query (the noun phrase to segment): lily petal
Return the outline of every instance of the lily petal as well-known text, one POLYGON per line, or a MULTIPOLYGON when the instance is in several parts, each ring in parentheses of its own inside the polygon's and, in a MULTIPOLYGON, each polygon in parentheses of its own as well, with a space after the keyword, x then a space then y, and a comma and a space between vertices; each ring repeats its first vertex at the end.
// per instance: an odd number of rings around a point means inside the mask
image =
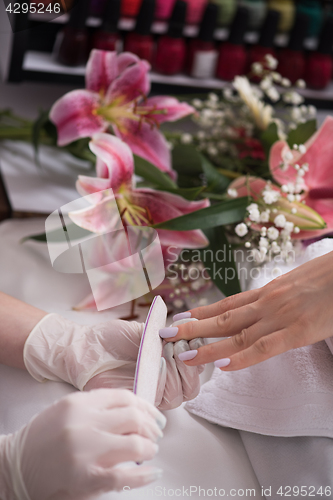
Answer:
POLYGON ((79 175, 76 185, 77 190, 81 196, 85 196, 89 194, 95 193, 103 190, 108 189, 111 187, 109 179, 104 179, 96 177, 91 177, 79 175))
POLYGON ((130 147, 118 138, 110 134, 102 133, 94 135, 92 140, 89 144, 91 151, 107 166, 109 173, 110 187, 116 191, 117 191, 122 184, 130 184, 134 170, 134 165, 133 156, 130 147))
POLYGON ((123 120, 121 130, 115 127, 114 130, 117 136, 127 143, 133 152, 135 154, 145 159, 153 164, 161 170, 168 173, 172 178, 176 178, 176 173, 171 166, 171 154, 166 140, 164 136, 156 127, 152 128, 146 123, 141 123, 130 120, 123 120))
POLYGON ((105 233, 118 230, 123 227, 121 221, 117 204, 114 196, 111 195, 104 198, 93 206, 72 212, 68 214, 71 220, 80 227, 95 233, 105 233))
MULTIPOLYGON (((173 200, 179 204, 178 196, 168 193, 160 192, 147 189, 136 189, 131 194, 131 200, 134 205, 145 207, 151 216, 154 223, 157 223, 174 218, 198 209, 198 204, 195 209, 193 203, 184 201, 188 205, 188 211, 175 206, 171 200, 173 196, 177 199, 173 200)), ((166 246, 173 245, 183 248, 199 248, 207 246, 208 241, 204 234, 201 230, 180 231, 162 230, 158 230, 161 244, 166 246)))
POLYGON ((139 62, 126 68, 110 86, 105 98, 106 102, 110 104, 114 101, 118 101, 120 106, 133 101, 138 98, 148 94, 150 90, 150 80, 148 74, 150 67, 149 63, 140 60, 139 62))
POLYGON ((326 223, 326 228, 318 230, 305 231, 301 231, 297 235, 293 235, 293 238, 302 239, 310 239, 319 237, 329 233, 333 233, 333 199, 312 199, 309 197, 307 197, 306 204, 322 216, 326 223))
POLYGON ((237 193, 238 193, 238 197, 249 196, 253 197, 254 201, 261 197, 261 194, 267 184, 267 182, 263 179, 252 176, 241 176, 236 179, 229 185, 229 189, 236 189, 237 193))
POLYGON ((163 113, 152 113, 152 119, 159 123, 162 123, 166 121, 176 121, 195 112, 194 108, 188 104, 184 102, 180 102, 175 98, 167 96, 157 96, 147 99, 145 105, 147 108, 151 108, 155 111, 163 110, 163 113))
POLYGON ((118 72, 119 74, 124 71, 127 67, 140 61, 140 58, 134 54, 130 52, 122 52, 118 57, 117 62, 118 68, 118 72))
POLYGON ((50 112, 50 120, 56 125, 58 133, 58 145, 63 146, 84 137, 89 137, 96 133, 106 130, 108 124, 104 121, 102 117, 97 115, 96 111, 100 104, 100 98, 98 94, 85 90, 76 90, 66 94, 54 104, 50 112))
POLYGON ((92 50, 86 68, 86 87, 87 89, 97 93, 105 94, 111 84, 119 74, 117 60, 118 56, 116 52, 97 50, 92 50))
POLYGON ((187 200, 181 196, 171 193, 163 191, 158 191, 148 188, 140 188, 140 193, 145 193, 150 194, 156 196, 161 200, 167 205, 173 206, 180 211, 184 215, 196 211, 200 209, 207 208, 210 204, 209 200, 205 199, 197 201, 191 201, 187 200))

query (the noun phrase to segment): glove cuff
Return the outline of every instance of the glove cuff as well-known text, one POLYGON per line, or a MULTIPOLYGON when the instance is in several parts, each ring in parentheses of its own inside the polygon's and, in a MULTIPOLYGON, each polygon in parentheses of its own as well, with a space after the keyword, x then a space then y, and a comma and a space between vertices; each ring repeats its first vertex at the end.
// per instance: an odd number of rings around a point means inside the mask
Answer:
POLYGON ((31 499, 26 489, 22 475, 20 458, 22 455, 26 432, 26 427, 23 427, 21 430, 14 434, 6 436, 0 436, 0 491, 2 500, 31 500, 31 499))

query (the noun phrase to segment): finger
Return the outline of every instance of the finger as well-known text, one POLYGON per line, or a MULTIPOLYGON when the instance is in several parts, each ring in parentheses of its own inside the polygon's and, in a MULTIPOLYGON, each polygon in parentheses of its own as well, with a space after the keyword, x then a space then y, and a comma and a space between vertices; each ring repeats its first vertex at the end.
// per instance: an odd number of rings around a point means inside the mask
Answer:
POLYGON ((291 349, 290 341, 288 341, 288 337, 290 334, 286 328, 263 337, 258 340, 250 347, 230 357, 230 363, 222 371, 231 371, 240 370, 252 366, 291 349))
POLYGON ((166 384, 167 376, 167 370, 166 361, 163 356, 161 358, 160 370, 159 375, 158 384, 155 401, 155 407, 159 407, 163 398, 163 396, 166 384))
POLYGON ((158 451, 159 449, 158 445, 150 440, 136 434, 124 435, 111 435, 107 433, 104 433, 105 442, 109 452, 101 454, 98 460, 98 465, 105 467, 112 467, 119 463, 130 461, 141 462, 148 460, 152 460, 158 451))
MULTIPOLYGON (((241 332, 229 338, 216 342, 208 344, 198 349, 196 355, 191 360, 183 362, 188 366, 195 366, 208 363, 213 362, 222 358, 224 359, 234 355, 239 352, 246 349, 252 345, 262 337, 270 334, 274 331, 274 327, 262 321, 261 320, 248 328, 243 329, 241 332)), ((196 354, 194 350, 192 354, 196 354)))
POLYGON ((166 419, 162 413, 150 403, 138 397, 128 390, 118 389, 98 389, 85 393, 80 393, 81 396, 87 398, 87 404, 101 410, 106 409, 110 409, 129 406, 136 407, 146 412, 154 418, 163 430, 166 424, 166 419))
POLYGON ((200 389, 200 385, 199 372, 197 366, 187 366, 184 362, 180 360, 178 356, 179 354, 190 350, 189 344, 186 341, 182 340, 174 344, 174 357, 181 381, 182 387, 183 401, 187 401, 195 398, 199 393, 200 389))
POLYGON ((246 305, 255 302, 259 297, 259 289, 243 292, 226 298, 213 304, 192 309, 189 311, 191 314, 190 318, 195 318, 200 320, 220 315, 225 313, 226 311, 235 309, 246 305))
POLYGON ((83 390, 88 391, 101 388, 122 389, 133 390, 133 383, 135 372, 136 363, 128 363, 128 364, 115 368, 106 371, 96 375, 88 381, 83 390))
POLYGON ((189 340, 201 337, 205 338, 222 337, 227 337, 235 334, 255 323, 259 318, 259 312, 257 307, 253 304, 249 304, 237 309, 228 311, 220 315, 214 317, 193 322, 188 322, 183 324, 178 327, 171 327, 160 330, 160 334, 166 342, 175 342, 182 339, 189 340), (168 337, 168 335, 173 335, 173 337, 168 337))
MULTIPOLYGON (((200 338, 196 338, 198 339, 192 339, 189 343, 190 350, 197 350, 207 344, 206 339, 200 338)), ((197 367, 199 375, 205 370, 205 365, 197 365, 197 367)))
POLYGON ((159 405, 159 410, 167 410, 175 408, 179 406, 183 401, 182 385, 179 374, 174 357, 173 347, 173 343, 166 343, 163 347, 163 356, 165 360, 166 366, 166 381, 162 399, 159 405))
POLYGON ((109 469, 104 469, 96 466, 92 468, 92 474, 96 479, 96 491, 101 491, 105 492, 112 491, 129 491, 132 489, 144 486, 162 477, 163 470, 151 467, 142 467, 120 468, 117 467, 109 469))
POLYGON ((100 430, 114 434, 137 434, 148 439, 150 439, 154 442, 157 442, 159 438, 163 438, 163 434, 155 419, 145 412, 140 409, 135 407, 130 409, 124 407, 105 411, 105 412, 97 414, 96 421, 100 430))

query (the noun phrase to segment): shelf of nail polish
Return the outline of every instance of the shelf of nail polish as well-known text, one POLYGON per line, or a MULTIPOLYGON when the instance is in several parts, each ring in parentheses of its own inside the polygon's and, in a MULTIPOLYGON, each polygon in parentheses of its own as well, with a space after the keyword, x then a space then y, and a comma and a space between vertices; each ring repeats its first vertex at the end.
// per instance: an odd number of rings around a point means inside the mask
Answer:
MULTIPOLYGON (((85 73, 85 66, 70 67, 57 63, 51 54, 32 51, 28 51, 25 56, 23 66, 23 70, 28 73, 31 79, 33 72, 40 76, 43 73, 53 75, 68 75, 81 78, 83 85, 83 80, 85 73)), ((163 75, 155 72, 151 72, 150 76, 152 84, 160 84, 188 88, 194 88, 218 90, 223 88, 231 83, 215 78, 199 79, 180 74, 172 76, 163 75)), ((298 92, 306 98, 311 99, 329 101, 333 101, 333 82, 324 90, 318 91, 310 89, 298 89, 298 92)))

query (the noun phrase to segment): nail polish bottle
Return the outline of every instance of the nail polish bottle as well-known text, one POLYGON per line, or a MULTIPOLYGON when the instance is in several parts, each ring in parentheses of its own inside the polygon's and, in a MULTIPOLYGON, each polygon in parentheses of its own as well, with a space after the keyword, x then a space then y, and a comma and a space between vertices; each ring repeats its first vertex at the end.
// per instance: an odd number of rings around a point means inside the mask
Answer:
POLYGON ((203 17, 204 12, 207 2, 207 0, 185 0, 187 3, 187 11, 186 22, 190 24, 199 24, 203 17))
POLYGON ((229 37, 227 42, 223 43, 220 48, 216 76, 221 79, 229 81, 233 80, 235 76, 245 74, 247 61, 247 55, 244 43, 244 35, 248 27, 249 13, 248 9, 243 7, 239 7, 235 17, 231 28, 229 37))
POLYGON ((218 24, 222 26, 229 26, 231 23, 233 19, 236 12, 237 6, 237 0, 210 0, 213 2, 217 4, 219 8, 219 11, 218 24))
POLYGON ((249 10, 249 15, 248 30, 256 30, 260 28, 265 18, 267 11, 267 5, 265 0, 240 0, 238 3, 239 6, 245 7, 249 10))
POLYGON ((306 62, 305 79, 308 86, 316 90, 324 89, 328 85, 332 78, 333 66, 332 54, 333 36, 333 17, 328 17, 324 23, 322 31, 320 35, 318 48, 310 54, 306 62))
POLYGON ((121 0, 109 0, 105 7, 105 10, 102 17, 103 21, 101 27, 95 33, 92 38, 92 48, 107 51, 115 51, 120 52, 121 46, 121 39, 118 32, 118 24, 120 13, 121 0))
POLYGON ((186 72, 191 76, 197 78, 210 78, 214 77, 216 69, 218 54, 214 40, 214 34, 217 24, 218 7, 214 4, 208 4, 205 10, 199 33, 198 38, 191 40, 188 45, 187 55, 186 72))
POLYGON ((58 40, 59 46, 56 57, 58 62, 65 65, 72 66, 84 65, 87 61, 89 50, 89 46, 88 33, 86 27, 86 20, 89 14, 90 0, 81 0, 71 11, 68 23, 62 31, 58 40))
POLYGON ((280 19, 278 27, 278 31, 283 32, 288 32, 292 27, 294 22, 295 10, 295 5, 293 0, 268 0, 268 8, 274 10, 278 11, 280 14, 280 19))
POLYGON ((289 40, 288 46, 280 51, 278 56, 279 64, 277 70, 282 76, 289 79, 293 84, 298 80, 304 78, 305 66, 304 41, 307 34, 309 19, 307 15, 297 12, 294 25, 289 40))
POLYGON ((183 35, 183 29, 185 24, 187 5, 183 0, 177 0, 173 10, 169 25, 168 33, 160 38, 157 45, 155 61, 155 67, 158 72, 168 75, 173 75, 182 71, 184 65, 186 53, 186 47, 183 35))
POLYGON ((134 31, 128 34, 125 39, 125 51, 134 53, 139 57, 146 60, 151 63, 153 62, 154 48, 154 41, 151 32, 151 26, 154 20, 155 6, 155 0, 143 0, 139 13, 134 31))
POLYGON ((123 16, 128 17, 135 17, 138 15, 140 7, 141 7, 142 0, 122 0, 121 13, 123 16))
POLYGON ((175 0, 157 0, 156 5, 156 17, 157 19, 166 20, 170 18, 173 8, 174 8, 175 0))
POLYGON ((322 26, 323 20, 323 12, 319 0, 299 0, 297 7, 297 11, 304 14, 308 15, 309 19, 309 24, 307 36, 311 37, 318 36, 320 32, 322 26))
POLYGON ((255 62, 264 62, 265 54, 270 54, 275 57, 276 57, 274 46, 274 42, 280 17, 280 13, 274 10, 268 10, 264 23, 260 31, 260 34, 258 44, 254 45, 249 49, 248 56, 248 71, 252 70, 251 69, 251 65, 255 62))

